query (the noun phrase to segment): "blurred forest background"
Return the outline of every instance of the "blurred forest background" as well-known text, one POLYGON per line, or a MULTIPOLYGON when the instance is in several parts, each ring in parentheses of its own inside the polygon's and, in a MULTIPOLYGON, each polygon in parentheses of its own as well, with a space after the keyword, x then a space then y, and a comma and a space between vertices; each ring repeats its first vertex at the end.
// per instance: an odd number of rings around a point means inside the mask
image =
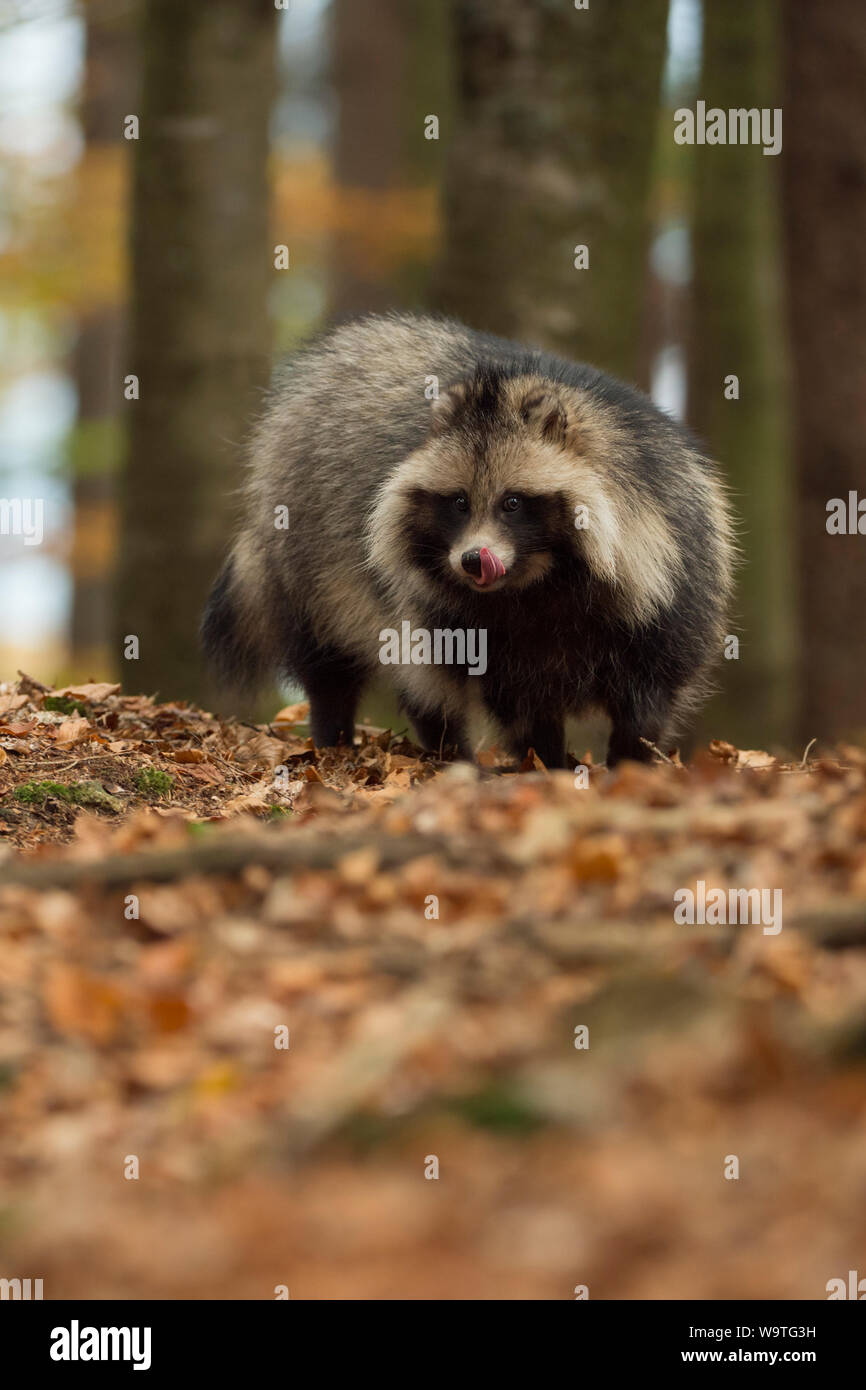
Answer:
POLYGON ((866 738, 866 583, 861 536, 826 533, 827 501, 866 487, 866 13, 860 0, 805 5, 801 0, 619 0, 578 11, 570 0, 3 0, 0 16, 0 498, 43 497, 47 531, 41 547, 0 535, 0 677, 22 668, 47 681, 119 677, 127 689, 197 700, 228 713, 202 671, 195 637, 199 612, 229 535, 240 449, 273 361, 336 316, 391 307, 448 311, 479 327, 540 343, 632 379, 698 432, 724 467, 742 523, 743 561, 735 619, 740 659, 720 663, 721 692, 705 715, 705 731, 747 747, 801 746, 807 739, 866 738), (767 158, 759 146, 676 145, 673 111, 702 99, 709 106, 783 108, 783 153, 767 158), (125 635, 139 635, 140 660, 123 660, 125 635), (589 246, 590 269, 574 268, 575 245, 589 246), (739 400, 725 399, 727 375, 739 377, 739 400), (129 375, 140 378, 139 399, 126 399, 129 375))

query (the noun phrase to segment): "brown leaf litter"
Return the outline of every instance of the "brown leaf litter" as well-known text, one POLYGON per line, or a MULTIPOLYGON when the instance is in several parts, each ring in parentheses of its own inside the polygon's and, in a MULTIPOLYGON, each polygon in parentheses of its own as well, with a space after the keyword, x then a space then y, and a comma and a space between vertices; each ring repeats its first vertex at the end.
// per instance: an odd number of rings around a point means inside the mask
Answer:
POLYGON ((584 1283, 593 1298, 824 1298, 826 1281, 862 1264, 866 1035, 866 755, 855 749, 790 763, 719 741, 691 762, 590 770, 588 786, 529 757, 520 773, 488 750, 478 768, 442 765, 387 731, 365 729, 352 750, 315 750, 294 705, 260 728, 94 682, 52 692, 30 677, 0 691, 0 1231, 0 1276, 42 1276, 46 1297, 271 1298, 282 1283, 294 1298, 564 1298, 584 1283), (783 928, 676 921, 675 894, 734 889, 780 891, 783 928), (35 785, 97 787, 109 804, 79 804, 58 790, 31 801, 35 785), (724 1178, 732 1155, 739 1160, 739 1179, 724 1178))

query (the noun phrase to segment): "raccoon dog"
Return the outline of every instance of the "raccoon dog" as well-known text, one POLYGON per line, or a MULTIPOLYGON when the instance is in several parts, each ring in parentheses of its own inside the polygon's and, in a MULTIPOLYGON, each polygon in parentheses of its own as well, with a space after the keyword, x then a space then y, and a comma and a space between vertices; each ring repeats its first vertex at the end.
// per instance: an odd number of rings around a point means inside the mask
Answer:
POLYGON ((390 674, 406 712, 426 748, 471 757, 469 713, 478 704, 498 723, 510 752, 521 758, 531 747, 549 768, 565 766, 565 718, 595 707, 613 721, 607 763, 651 757, 647 744, 669 739, 675 720, 706 691, 706 670, 721 650, 733 550, 728 508, 713 466, 688 436, 641 393, 597 370, 432 317, 371 316, 341 327, 295 357, 278 378, 252 442, 243 524, 210 596, 203 624, 204 648, 225 677, 251 685, 278 672, 301 683, 310 701, 312 734, 317 747, 351 740, 361 689, 377 670, 390 674), (466 638, 485 644, 486 663, 447 664, 466 638), (411 633, 411 652, 403 641, 403 664, 382 665, 387 636, 411 633), (440 632, 447 641, 436 649, 422 637, 440 632))

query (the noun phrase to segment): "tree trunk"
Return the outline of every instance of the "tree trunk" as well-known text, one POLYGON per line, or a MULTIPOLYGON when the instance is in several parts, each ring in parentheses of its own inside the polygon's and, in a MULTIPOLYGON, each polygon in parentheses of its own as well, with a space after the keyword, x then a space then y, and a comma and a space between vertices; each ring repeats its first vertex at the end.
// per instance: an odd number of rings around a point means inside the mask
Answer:
POLYGON ((124 403, 130 414, 130 446, 124 486, 115 638, 122 653, 127 636, 139 638, 140 658, 123 665, 126 684, 167 697, 209 700, 214 692, 199 655, 197 632, 201 609, 228 542, 234 492, 240 480, 241 450, 260 387, 267 381, 270 351, 267 293, 274 262, 268 219, 268 124, 274 86, 276 7, 256 0, 213 0, 196 5, 150 0, 145 8, 140 140, 136 143, 132 236, 132 347, 129 371, 139 376, 140 399, 124 403))
POLYGON ((866 643, 863 638, 866 606, 866 542, 861 535, 831 535, 826 531, 828 501, 857 490, 864 497, 866 417, 866 28, 861 0, 834 0, 834 4, 810 5, 788 0, 783 12, 785 146, 782 158, 787 240, 787 280, 793 349, 797 476, 797 560, 800 589, 800 729, 803 739, 817 737, 822 741, 866 734, 866 643))
MULTIPOLYGON (((73 368, 78 399, 78 414, 71 452, 73 511, 70 565, 73 588, 70 633, 70 662, 73 675, 80 679, 107 666, 111 634, 111 571, 116 530, 116 483, 121 450, 122 354, 125 334, 124 311, 118 303, 101 302, 82 311, 73 357, 73 368)), ((135 24, 129 9, 117 15, 92 7, 86 11, 86 62, 81 120, 85 144, 85 159, 102 159, 109 150, 113 160, 123 157, 123 117, 138 108, 135 96, 135 24)))
MULTIPOLYGON (((765 156, 758 145, 697 145, 687 154, 695 160, 694 265, 688 396, 688 421, 723 468, 741 525, 743 559, 733 609, 732 633, 739 638, 739 658, 723 661, 720 676, 721 694, 706 710, 703 724, 708 732, 746 747, 764 747, 767 741, 786 743, 792 736, 793 695, 792 512, 790 467, 784 428, 786 378, 778 253, 777 179, 780 158, 765 156), (739 399, 726 399, 725 380, 733 374, 738 378, 739 399)), ((777 43, 774 0, 754 0, 748 7, 704 5, 703 62, 699 92, 709 108, 758 108, 779 106, 773 59, 777 43)))
POLYGON ((459 100, 453 131, 444 134, 448 149, 444 254, 435 284, 438 306, 477 327, 542 344, 630 378, 636 371, 648 225, 648 199, 665 42, 667 0, 620 0, 616 5, 592 3, 587 10, 526 0, 454 0, 459 100), (575 269, 576 245, 588 246, 590 269, 575 269))
POLYGON ((330 313, 339 318, 421 303, 430 269, 406 252, 403 229, 417 201, 416 188, 434 185, 439 180, 441 143, 424 138, 424 119, 430 112, 443 119, 447 108, 448 36, 447 15, 436 0, 333 0, 331 16, 332 79, 337 111, 333 149, 333 168, 338 187, 340 214, 331 253, 330 313))

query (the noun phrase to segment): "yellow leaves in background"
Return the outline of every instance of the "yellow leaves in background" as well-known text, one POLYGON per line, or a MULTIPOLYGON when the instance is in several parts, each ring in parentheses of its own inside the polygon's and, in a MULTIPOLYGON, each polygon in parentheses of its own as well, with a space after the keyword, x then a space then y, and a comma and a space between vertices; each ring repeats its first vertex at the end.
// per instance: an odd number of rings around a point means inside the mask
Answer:
POLYGON ((25 185, 26 171, 10 170, 10 200, 17 209, 17 229, 0 261, 0 293, 8 306, 28 307, 48 305, 78 312, 116 305, 125 300, 127 279, 126 234, 128 211, 128 150, 111 145, 91 145, 72 175, 43 186, 37 196, 25 185), (20 196, 16 194, 16 181, 22 184, 20 196))
POLYGON ((313 151, 273 160, 274 228, 279 240, 290 243, 294 264, 322 260, 327 252, 316 245, 334 236, 339 237, 341 262, 348 271, 383 274, 404 261, 418 259, 429 260, 438 236, 438 195, 433 187, 355 188, 340 186, 334 181, 328 160, 313 151))
MULTIPOLYGON (((132 144, 89 145, 74 173, 40 189, 37 197, 27 183, 27 171, 11 168, 12 201, 18 210, 18 227, 0 259, 0 294, 8 306, 50 305, 78 313, 121 304, 126 300, 128 277, 127 237, 132 144), (21 183, 21 194, 15 194, 16 178, 21 183)), ((310 267, 326 262, 332 237, 340 238, 341 254, 349 269, 383 274, 404 260, 429 259, 438 234, 437 194, 434 188, 405 187, 389 189, 340 188, 334 181, 328 160, 312 150, 272 157, 273 237, 290 245, 293 267, 310 267)))

